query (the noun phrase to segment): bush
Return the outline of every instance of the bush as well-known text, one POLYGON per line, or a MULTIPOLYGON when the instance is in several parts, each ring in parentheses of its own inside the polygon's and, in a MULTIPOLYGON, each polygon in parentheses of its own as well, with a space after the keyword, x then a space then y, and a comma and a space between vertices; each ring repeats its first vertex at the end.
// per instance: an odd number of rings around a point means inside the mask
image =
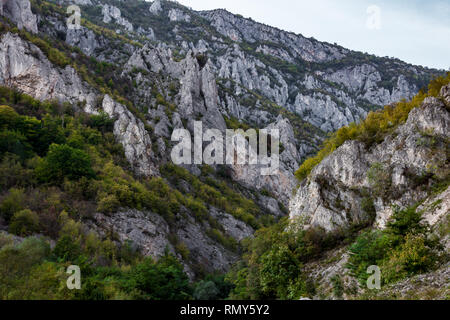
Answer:
POLYGON ((109 115, 103 112, 97 115, 91 115, 88 120, 87 123, 89 126, 97 129, 102 132, 112 132, 113 130, 115 121, 109 117, 109 115))
POLYGON ((129 284, 140 291, 140 298, 155 300, 185 300, 190 298, 191 294, 191 289, 189 285, 189 280, 183 270, 183 266, 178 262, 176 258, 170 255, 166 255, 157 262, 155 263, 151 258, 147 258, 141 263, 134 267, 130 274, 129 284))
POLYGON ((67 261, 74 262, 79 257, 81 253, 81 249, 79 245, 73 238, 68 235, 63 235, 57 242, 53 252, 56 257, 62 261, 67 261))
POLYGON ((19 211, 14 214, 11 220, 9 227, 9 231, 14 234, 20 236, 26 236, 31 235, 39 231, 39 219, 38 215, 30 210, 26 209, 26 210, 19 211))
POLYGON ((22 160, 26 159, 31 153, 31 147, 27 141, 26 137, 22 134, 18 132, 14 131, 0 131, 0 156, 6 153, 10 153, 15 154, 22 160))
POLYGON ((17 212, 23 209, 23 205, 25 197, 23 190, 12 188, 9 192, 3 199, 0 204, 0 214, 8 223, 12 216, 17 212))
POLYGON ((275 246, 261 257, 261 271, 260 269, 262 292, 271 297, 283 299, 287 299, 289 294, 288 288, 292 282, 297 280, 299 278, 302 266, 298 259, 288 247, 284 246, 275 246))
POLYGON ((60 145, 52 144, 46 157, 36 169, 36 173, 40 181, 54 183, 62 183, 65 177, 71 180, 78 180, 83 177, 92 178, 96 175, 95 174, 91 166, 91 161, 89 156, 84 152, 66 145, 60 145))
POLYGON ((438 259, 436 251, 439 247, 437 242, 428 238, 430 230, 428 226, 422 222, 421 212, 417 212, 416 207, 411 207, 404 210, 395 207, 393 215, 387 224, 387 228, 382 231, 371 231, 365 232, 358 237, 354 244, 350 246, 349 251, 350 255, 347 266, 351 273, 359 279, 363 286, 368 277, 366 270, 371 265, 377 265, 381 267, 383 278, 386 283, 394 282, 415 274, 427 271, 437 264, 438 259))
POLYGON ((210 281, 200 281, 195 288, 193 295, 194 299, 199 300, 217 300, 217 296, 219 295, 219 291, 216 286, 214 282, 210 281))
POLYGON ((392 283, 410 276, 426 272, 435 267, 438 261, 438 257, 431 247, 428 245, 425 237, 421 235, 416 235, 408 234, 406 237, 405 242, 392 252, 386 262, 381 267, 383 274, 383 279, 385 283, 392 283))
POLYGON ((373 192, 377 196, 382 197, 386 196, 391 186, 391 171, 382 164, 377 162, 372 164, 367 174, 368 180, 373 192))
POLYGON ((20 117, 18 113, 12 108, 8 106, 4 105, 0 105, 0 129, 3 130, 9 128, 16 128, 17 125, 20 120, 20 117))
POLYGON ((114 194, 109 194, 111 195, 106 195, 100 198, 98 202, 97 211, 104 213, 112 213, 117 211, 117 210, 120 206, 120 202, 119 202, 114 194))
POLYGON ((369 276, 367 273, 367 268, 372 265, 380 265, 394 247, 397 239, 391 235, 380 231, 368 231, 359 236, 354 244, 350 246, 349 250, 350 256, 348 262, 347 267, 355 277, 359 280, 363 286, 369 276))
POLYGON ((409 234, 414 234, 416 235, 421 234, 425 234, 428 230, 428 225, 425 223, 423 221, 421 212, 418 212, 416 206, 401 210, 397 207, 394 207, 394 211, 392 216, 387 225, 388 229, 387 230, 391 233, 398 236, 404 237, 409 234))

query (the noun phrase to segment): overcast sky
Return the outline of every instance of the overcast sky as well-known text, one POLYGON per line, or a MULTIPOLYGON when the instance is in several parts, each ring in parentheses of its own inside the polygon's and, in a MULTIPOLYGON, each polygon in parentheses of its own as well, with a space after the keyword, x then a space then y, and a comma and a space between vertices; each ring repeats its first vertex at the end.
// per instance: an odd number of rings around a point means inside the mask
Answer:
POLYGON ((331 43, 335 42, 347 48, 378 55, 395 57, 410 63, 448 70, 450 66, 450 0, 179 0, 179 2, 196 10, 205 10, 221 8, 285 30, 290 31, 331 43))

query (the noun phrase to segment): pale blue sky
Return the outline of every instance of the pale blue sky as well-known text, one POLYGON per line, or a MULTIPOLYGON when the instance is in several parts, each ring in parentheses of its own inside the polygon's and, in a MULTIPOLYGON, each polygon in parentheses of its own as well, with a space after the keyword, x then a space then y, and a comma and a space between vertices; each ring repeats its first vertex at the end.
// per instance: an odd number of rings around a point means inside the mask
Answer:
POLYGON ((450 0, 321 0, 178 0, 182 4, 191 7, 196 10, 205 10, 221 8, 285 30, 290 31, 331 43, 335 42, 347 48, 383 56, 389 56, 399 58, 409 63, 448 70, 450 66, 450 0), (380 29, 370 29, 366 26, 368 18, 367 8, 372 5, 377 5, 381 10, 381 20, 380 29))

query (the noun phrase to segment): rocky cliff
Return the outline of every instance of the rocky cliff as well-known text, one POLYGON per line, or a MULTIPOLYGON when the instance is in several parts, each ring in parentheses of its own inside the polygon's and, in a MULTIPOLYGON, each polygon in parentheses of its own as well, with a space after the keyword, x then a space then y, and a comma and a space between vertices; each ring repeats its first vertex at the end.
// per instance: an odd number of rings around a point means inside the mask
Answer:
MULTIPOLYGON (((237 242, 252 235, 255 228, 262 225, 249 218, 249 210, 259 219, 264 216, 283 217, 297 182, 293 174, 306 157, 316 152, 327 133, 365 117, 369 111, 404 98, 410 98, 439 71, 410 65, 397 60, 371 56, 260 24, 222 10, 196 12, 171 1, 77 0, 83 19, 79 29, 69 29, 66 24, 66 7, 73 2, 65 0, 43 1, 9 0, 0 7, 2 27, 0 37, 0 84, 27 94, 40 100, 54 100, 76 106, 77 110, 92 114, 106 113, 114 122, 113 136, 122 146, 130 169, 138 178, 161 177, 175 189, 187 194, 193 191, 195 178, 202 179, 202 187, 213 186, 219 194, 231 185, 234 192, 227 195, 243 207, 231 209, 221 201, 206 204, 209 221, 198 222, 192 209, 183 207, 177 216, 177 223, 171 225, 156 213, 125 207, 109 215, 96 212, 89 225, 101 235, 113 227, 120 241, 132 240, 146 255, 161 256, 166 248, 175 253, 175 242, 183 243, 192 254, 184 259, 186 271, 193 277, 199 265, 207 271, 226 271, 238 258, 238 252, 224 245, 224 236, 237 242), (203 166, 186 166, 189 174, 175 183, 163 172, 174 145, 170 140, 173 130, 183 128, 193 133, 193 122, 202 120, 205 129, 211 128, 223 131, 229 128, 279 129, 282 149, 279 174, 271 176, 260 176, 260 168, 247 165, 213 166, 213 172, 205 175, 203 166), (211 234, 213 229, 223 235, 222 241, 211 234)), ((418 143, 422 132, 428 132, 441 143, 448 131, 448 114, 438 100, 429 100, 385 143, 368 152, 360 143, 349 142, 319 166, 301 187, 291 202, 291 216, 303 216, 307 223, 330 230, 369 220, 360 207, 365 197, 360 190, 371 189, 366 174, 373 163, 380 162, 392 171, 392 189, 400 195, 394 199, 374 198, 378 224, 382 225, 389 213, 392 202, 404 205, 425 194, 411 187, 411 175, 421 175, 425 165, 442 160, 446 153, 418 143)))
MULTIPOLYGON (((440 99, 432 97, 426 98, 422 105, 411 112, 405 124, 400 126, 381 143, 367 149, 363 142, 355 141, 348 141, 320 163, 300 186, 290 203, 290 219, 299 219, 306 225, 320 227, 328 231, 333 231, 367 223, 374 223, 378 227, 383 228, 393 212, 393 206, 408 207, 428 198, 430 192, 423 186, 432 183, 432 178, 443 179, 448 176, 448 143, 450 128, 450 115, 447 108, 449 85, 442 88, 440 99), (367 207, 368 202, 373 202, 373 213, 367 207)), ((432 221, 436 223, 441 216, 432 221)))

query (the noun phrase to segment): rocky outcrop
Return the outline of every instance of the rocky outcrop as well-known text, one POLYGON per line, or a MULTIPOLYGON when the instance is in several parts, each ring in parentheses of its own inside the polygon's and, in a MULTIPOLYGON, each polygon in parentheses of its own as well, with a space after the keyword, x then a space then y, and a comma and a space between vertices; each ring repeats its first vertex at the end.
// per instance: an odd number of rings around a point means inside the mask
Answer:
POLYGON ((129 242, 134 249, 140 250, 144 255, 159 258, 165 254, 166 249, 175 253, 173 246, 168 240, 170 230, 168 225, 164 219, 160 216, 150 212, 143 212, 135 210, 122 210, 112 215, 106 215, 99 213, 94 215, 93 223, 90 226, 94 228, 102 237, 112 231, 117 235, 121 243, 129 242))
POLYGON ((380 291, 374 291, 370 297, 372 300, 439 300, 443 301, 448 299, 448 294, 450 290, 449 280, 450 276, 450 263, 448 263, 439 269, 425 274, 421 274, 395 283, 384 288, 380 291))
POLYGON ((161 0, 155 0, 150 7, 149 10, 152 14, 157 15, 164 9, 162 9, 161 0))
POLYGON ((8 0, 6 1, 0 1, 0 14, 5 16, 10 19, 16 24, 19 29, 25 29, 33 33, 38 33, 37 20, 36 16, 32 13, 31 9, 30 0, 8 0))
POLYGON ((98 40, 96 35, 93 31, 82 26, 80 26, 80 29, 67 29, 66 38, 66 43, 71 46, 78 47, 85 55, 92 56, 97 48, 99 48, 101 45, 98 40))
POLYGON ((88 112, 94 112, 96 103, 96 94, 85 85, 78 76, 73 68, 69 66, 63 69, 56 69, 38 47, 23 40, 18 35, 11 33, 6 33, 0 40, 0 82, 7 86, 14 87, 40 100, 53 100, 66 101, 77 105, 82 102, 88 112))
MULTIPOLYGON (((347 228, 352 225, 359 225, 371 222, 372 217, 367 208, 369 202, 373 201, 376 227, 384 227, 392 212, 392 205, 407 207, 427 198, 427 193, 418 186, 418 181, 431 174, 441 177, 448 173, 447 153, 450 128, 450 115, 441 100, 427 97, 422 106, 411 111, 406 123, 397 128, 394 134, 389 136, 380 144, 368 150, 362 142, 348 141, 320 163, 312 172, 309 178, 302 183, 290 203, 290 219, 300 219, 304 225, 324 228, 328 232, 347 228), (376 175, 375 182, 370 180, 368 176, 369 169, 376 175)), ((429 218, 431 223, 436 219, 429 218)))
POLYGON ((126 28, 125 29, 129 31, 133 31, 133 25, 126 19, 121 16, 121 12, 120 9, 114 6, 106 4, 102 6, 103 22, 105 23, 109 23, 113 21, 114 20, 117 24, 122 26, 126 28))
MULTIPOLYGON (((287 205, 291 194, 296 184, 296 179, 293 173, 293 168, 297 168, 300 159, 295 140, 292 127, 288 120, 280 116, 276 121, 265 128, 269 135, 275 129, 279 131, 279 140, 285 150, 280 150, 279 161, 279 168, 269 175, 262 175, 263 168, 270 168, 265 162, 265 155, 259 155, 259 159, 258 164, 235 164, 231 166, 232 172, 232 179, 250 188, 254 188, 260 191, 267 191, 274 195, 283 205, 287 205)), ((247 143, 247 145, 249 152, 257 154, 247 143)), ((278 212, 275 208, 268 211, 278 212)))
POLYGON ((139 120, 124 106, 116 102, 107 95, 105 95, 102 105, 102 108, 111 118, 116 119, 114 126, 114 133, 119 142, 123 145, 125 152, 125 156, 132 166, 135 172, 143 176, 148 176, 155 175, 157 170, 152 161, 152 144, 151 139, 143 123, 139 120))
POLYGON ((242 241, 242 240, 253 236, 254 232, 253 228, 252 228, 243 222, 234 218, 233 216, 227 213, 218 210, 212 207, 210 211, 211 216, 215 218, 224 229, 226 234, 234 239, 238 242, 242 241))
POLYGON ((173 22, 187 22, 187 23, 191 22, 191 16, 185 13, 181 10, 177 9, 171 9, 168 14, 169 20, 173 22))
POLYGON ((247 41, 253 43, 259 41, 264 41, 277 43, 281 41, 289 48, 296 57, 301 57, 307 61, 325 61, 342 58, 346 50, 336 48, 292 33, 282 31, 278 29, 255 22, 249 19, 245 19, 232 14, 224 10, 203 11, 200 14, 211 22, 218 32, 230 38, 235 41, 247 41))
MULTIPOLYGON (((15 88, 40 100, 57 100, 63 102, 69 102, 82 108, 89 113, 98 113, 97 103, 99 95, 82 81, 74 69, 69 66, 63 69, 54 67, 38 47, 23 40, 17 35, 8 32, 0 39, 0 83, 15 88)), ((116 119, 114 130, 117 138, 123 145, 125 149, 125 155, 138 174, 147 176, 155 174, 155 168, 151 160, 151 140, 142 122, 138 119, 125 107, 112 100, 109 96, 105 96, 102 103, 101 108, 112 117, 116 119)))

